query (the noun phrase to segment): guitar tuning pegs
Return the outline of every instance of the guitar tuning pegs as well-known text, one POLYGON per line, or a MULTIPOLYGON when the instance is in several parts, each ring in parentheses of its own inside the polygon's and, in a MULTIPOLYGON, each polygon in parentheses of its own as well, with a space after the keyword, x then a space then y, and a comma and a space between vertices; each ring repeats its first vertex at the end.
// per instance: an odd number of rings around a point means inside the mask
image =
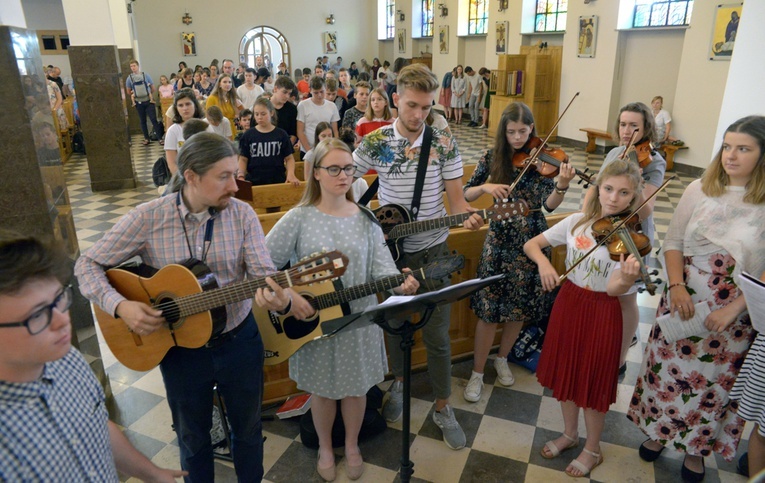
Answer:
POLYGON ((650 276, 655 276, 659 274, 659 271, 658 270, 654 270, 648 274, 652 275, 650 276))

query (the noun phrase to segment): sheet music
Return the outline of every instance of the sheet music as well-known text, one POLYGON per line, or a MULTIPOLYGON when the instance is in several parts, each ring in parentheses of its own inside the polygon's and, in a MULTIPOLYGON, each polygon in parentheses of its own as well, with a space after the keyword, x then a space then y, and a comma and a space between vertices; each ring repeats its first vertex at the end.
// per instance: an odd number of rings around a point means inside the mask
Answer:
POLYGON ((681 339, 693 336, 705 337, 709 332, 704 325, 704 321, 711 312, 707 301, 697 303, 694 307, 695 311, 694 316, 690 319, 685 321, 680 318, 678 310, 674 316, 667 314, 656 319, 657 322, 661 328, 664 337, 667 342, 672 343, 681 339))
POLYGON ((746 272, 742 272, 739 288, 741 289, 744 295, 752 324, 755 329, 759 332, 765 332, 765 283, 746 272))

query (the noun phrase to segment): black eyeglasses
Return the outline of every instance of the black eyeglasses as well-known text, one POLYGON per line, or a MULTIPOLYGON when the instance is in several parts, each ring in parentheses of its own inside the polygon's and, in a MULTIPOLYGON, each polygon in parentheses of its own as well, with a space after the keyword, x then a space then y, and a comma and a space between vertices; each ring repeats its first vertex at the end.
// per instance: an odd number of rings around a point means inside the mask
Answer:
POLYGON ((38 334, 44 330, 50 325, 52 317, 52 310, 55 308, 58 312, 63 313, 68 311, 72 303, 72 285, 66 285, 56 297, 52 303, 42 308, 23 321, 19 322, 4 323, 0 324, 0 328, 25 326, 30 334, 34 335, 38 334))
POLYGON ((356 165, 348 165, 344 167, 336 166, 322 167, 324 166, 316 166, 316 168, 321 169, 325 169, 331 177, 338 177, 341 171, 345 173, 348 176, 352 176, 356 171, 356 165))

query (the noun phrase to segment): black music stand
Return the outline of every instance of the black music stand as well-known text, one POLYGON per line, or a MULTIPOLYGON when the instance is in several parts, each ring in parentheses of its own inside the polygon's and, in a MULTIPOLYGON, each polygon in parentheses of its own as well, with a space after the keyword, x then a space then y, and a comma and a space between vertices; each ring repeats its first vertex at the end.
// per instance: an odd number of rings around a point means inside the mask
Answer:
POLYGON ((402 340, 400 345, 404 355, 403 359, 404 371, 403 389, 402 450, 400 472, 401 482, 408 482, 414 472, 409 449, 411 369, 411 351, 414 344, 414 333, 426 325, 434 312, 439 306, 452 303, 462 299, 475 292, 504 278, 505 274, 479 279, 473 279, 435 291, 408 298, 393 301, 389 299, 385 303, 369 309, 362 314, 356 314, 338 319, 339 324, 324 336, 330 336, 359 320, 360 324, 365 319, 378 325, 385 331, 393 335, 400 335, 402 340), (406 321, 399 327, 394 327, 388 323, 393 319, 403 319, 415 313, 422 313, 421 319, 415 324, 406 321))

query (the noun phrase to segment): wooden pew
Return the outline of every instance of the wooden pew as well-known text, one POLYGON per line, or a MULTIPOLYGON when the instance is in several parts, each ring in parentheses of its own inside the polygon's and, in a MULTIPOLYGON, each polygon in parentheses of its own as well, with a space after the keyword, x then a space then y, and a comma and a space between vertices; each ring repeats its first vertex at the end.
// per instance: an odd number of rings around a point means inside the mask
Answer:
POLYGON ((597 147, 596 143, 596 139, 600 139, 613 140, 613 136, 609 132, 593 128, 580 128, 579 130, 587 133, 588 143, 585 149, 586 153, 594 153, 597 147))
POLYGON ((674 163, 674 155, 678 150, 689 149, 688 145, 682 145, 680 146, 668 144, 664 144, 656 150, 663 152, 667 164, 666 166, 666 170, 672 170, 674 163))
MULTIPOLYGON (((485 224, 480 230, 472 231, 461 228, 452 229, 447 242, 450 249, 456 251, 465 257, 465 268, 451 279, 453 284, 474 278, 479 258, 482 251, 485 237, 489 227, 485 224)), ((450 332, 452 359, 458 359, 469 355, 473 352, 475 327, 478 319, 470 308, 469 297, 451 305, 451 321, 450 332)), ((296 385, 289 377, 288 362, 282 364, 265 368, 265 389, 263 398, 266 403, 282 400, 289 396, 298 392, 296 385)), ((412 352, 412 367, 416 369, 424 367, 427 362, 425 348, 421 341, 421 332, 415 335, 415 345, 412 352)), ((565 270, 565 245, 553 249, 552 262, 560 274, 565 270)), ((265 233, 267 233, 285 212, 258 215, 265 233)), ((571 214, 564 213, 547 216, 548 225, 552 226, 571 214)), ((501 330, 498 330, 493 344, 498 344, 501 337, 501 330)), ((376 199, 371 203, 376 205, 376 199)))

